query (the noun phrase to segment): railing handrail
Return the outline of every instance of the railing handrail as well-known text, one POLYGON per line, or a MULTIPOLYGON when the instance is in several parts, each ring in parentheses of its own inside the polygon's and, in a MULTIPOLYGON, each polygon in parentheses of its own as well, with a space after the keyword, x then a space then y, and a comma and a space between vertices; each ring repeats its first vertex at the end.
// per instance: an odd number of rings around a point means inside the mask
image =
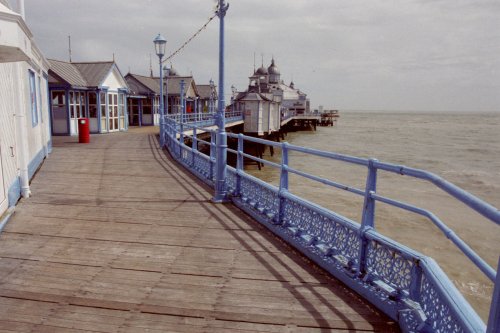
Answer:
MULTIPOLYGON (((395 164, 380 162, 378 160, 362 158, 293 145, 286 142, 276 142, 240 134, 227 133, 227 136, 238 140, 238 150, 228 149, 230 153, 236 154, 238 162, 236 172, 237 181, 235 193, 239 194, 239 183, 242 179, 253 178, 243 171, 243 157, 280 169, 280 187, 276 188, 261 181, 251 180, 275 193, 283 200, 298 201, 297 197, 288 192, 288 173, 292 173, 308 179, 347 191, 365 198, 361 224, 359 230, 361 239, 368 239, 369 231, 374 229, 374 206, 377 201, 426 217, 435 225, 492 281, 498 280, 498 273, 490 266, 432 212, 409 204, 376 194, 376 179, 378 170, 428 181, 449 195, 496 224, 500 224, 500 211, 496 208, 457 186, 431 172, 395 164), (358 189, 293 168, 288 165, 288 151, 294 151, 311 155, 367 167, 369 172, 365 189, 358 189), (282 149, 282 160, 280 164, 247 154, 243 150, 244 141, 267 145, 282 149)), ((194 164, 198 142, 203 141, 196 138, 197 131, 211 132, 211 142, 202 142, 211 146, 211 158, 208 157, 211 167, 215 160, 215 156, 212 151, 215 146, 214 140, 215 132, 214 128, 200 127, 196 123, 188 124, 174 124, 180 118, 171 118, 170 131, 168 135, 172 138, 177 138, 178 131, 184 131, 184 126, 192 129, 192 160, 194 164)), ((358 264, 361 275, 363 273, 366 257, 362 254, 367 250, 366 245, 362 245, 358 264)), ((183 144, 183 134, 181 134, 181 141, 177 143, 181 153, 182 147, 189 148, 183 144)), ((280 221, 282 203, 278 204, 279 215, 272 218, 280 221)), ((464 321, 466 327, 474 327, 475 318, 471 322, 464 321)), ((396 248, 403 251, 403 246, 396 244, 396 248)), ((423 256, 411 254, 415 259, 423 256)), ((462 310, 455 309, 456 313, 462 313, 462 310)), ((307 201, 302 201, 303 206, 307 201)), ((323 210, 321 214, 325 214, 323 210)), ((457 305, 449 305, 453 307, 457 305)))
MULTIPOLYGON (((391 173, 403 175, 428 181, 444 191, 453 197, 464 203, 478 213, 495 223, 500 224, 500 211, 493 206, 483 201, 472 194, 447 181, 433 173, 422 170, 395 164, 380 162, 373 159, 373 168, 383 170, 391 173)), ((429 211, 406 203, 396 201, 373 194, 372 198, 392 206, 404 209, 426 217, 444 233, 491 281, 495 281, 496 273, 494 269, 462 240, 444 223, 439 218, 429 211)), ((357 165, 368 166, 370 163, 370 159, 362 158, 293 145, 286 142, 276 142, 259 138, 239 134, 227 133, 228 137, 236 138, 241 137, 245 140, 278 148, 282 148, 285 144, 288 150, 289 150, 349 163, 357 165)), ((363 190, 334 182, 325 180, 313 175, 286 166, 287 171, 309 179, 342 189, 358 195, 366 195, 363 190)), ((273 163, 251 155, 244 154, 244 157, 251 159, 257 162, 267 164, 276 168, 281 168, 279 164, 273 163)), ((214 130, 203 128, 204 131, 212 131, 214 130)), ((197 127, 195 125, 191 125, 192 129, 197 127)))

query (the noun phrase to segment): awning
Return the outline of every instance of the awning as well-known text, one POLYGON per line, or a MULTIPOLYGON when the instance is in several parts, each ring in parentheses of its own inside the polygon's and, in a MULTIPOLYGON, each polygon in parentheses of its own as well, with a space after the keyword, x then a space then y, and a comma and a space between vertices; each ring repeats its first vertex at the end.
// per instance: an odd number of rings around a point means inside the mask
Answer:
POLYGON ((27 53, 30 46, 30 37, 26 34, 27 28, 23 20, 19 14, 11 10, 4 5, 0 3, 0 63, 8 62, 25 61, 30 59, 27 53))

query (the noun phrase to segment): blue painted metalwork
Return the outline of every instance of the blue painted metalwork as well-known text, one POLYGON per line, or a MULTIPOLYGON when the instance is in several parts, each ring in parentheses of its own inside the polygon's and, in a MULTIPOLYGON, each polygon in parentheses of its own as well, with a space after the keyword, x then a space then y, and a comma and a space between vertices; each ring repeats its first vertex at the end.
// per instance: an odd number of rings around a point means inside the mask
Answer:
POLYGON ((185 82, 186 81, 182 80, 180 82, 180 96, 181 114, 181 123, 183 123, 187 121, 186 115, 185 94, 185 82))
POLYGON ((180 84, 180 103, 181 107, 180 122, 180 141, 181 145, 180 146, 180 150, 181 148, 184 143, 184 124, 186 120, 185 103, 184 91, 185 87, 185 81, 181 79, 180 84))
POLYGON ((2 232, 4 228, 7 224, 12 216, 15 212, 15 206, 10 206, 7 210, 3 217, 0 221, 0 233, 2 232))
POLYGON ((500 274, 497 273, 500 271, 500 258, 498 264, 495 286, 493 293, 489 316, 487 333, 500 333, 500 274))
POLYGON ((46 156, 45 157, 45 152, 43 148, 38 151, 38 152, 29 163, 28 166, 28 176, 30 180, 32 179, 35 173, 42 163, 46 156))
POLYGON ((21 187, 20 178, 16 177, 9 187, 8 190, 8 206, 11 207, 16 205, 21 196, 21 187))
MULTIPOLYGON (((237 168, 227 166, 225 186, 231 201, 273 232, 291 244, 312 260, 357 292, 399 323, 404 332, 486 332, 486 326, 440 268, 433 260, 378 233, 375 226, 375 207, 377 201, 424 216, 433 223, 487 276, 495 282, 495 291, 492 302, 488 332, 498 332, 500 276, 442 221, 430 211, 376 194, 377 172, 384 171, 426 180, 435 185, 497 224, 500 222, 500 212, 495 208, 436 175, 425 171, 387 163, 312 149, 245 136, 228 133, 227 135, 238 140, 238 150, 227 149, 229 153, 237 154, 237 168), (301 198, 288 191, 288 177, 290 173, 362 196, 364 200, 362 219, 356 222, 301 198), (294 169, 288 164, 291 151, 367 167, 368 171, 365 189, 355 188, 294 169), (280 187, 275 187, 244 172, 243 165, 244 157, 280 169, 280 187), (278 164, 243 153, 245 141, 272 146, 282 151, 282 161, 278 164)), ((169 149, 173 156, 207 184, 214 185, 214 165, 217 161, 215 138, 217 132, 208 128, 197 127, 195 123, 183 124, 195 133, 210 132, 212 137, 209 143, 198 138, 191 148, 179 143, 176 119, 168 117, 170 131, 167 140, 169 149), (203 155, 197 149, 199 145, 210 145, 210 156, 203 155)))
POLYGON ((218 127, 216 141, 217 144, 216 157, 215 194, 214 192, 213 202, 223 202, 227 201, 227 192, 225 184, 227 160, 227 135, 225 129, 225 117, 224 80, 224 18, 229 6, 224 0, 219 0, 218 4, 217 13, 220 22, 219 29, 219 83, 218 108, 216 122, 218 127))

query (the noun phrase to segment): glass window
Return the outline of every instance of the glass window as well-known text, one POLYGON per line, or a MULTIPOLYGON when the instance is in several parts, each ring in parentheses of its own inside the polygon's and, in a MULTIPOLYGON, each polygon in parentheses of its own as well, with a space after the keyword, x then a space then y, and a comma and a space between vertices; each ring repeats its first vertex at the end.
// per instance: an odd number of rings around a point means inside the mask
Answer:
POLYGON ((88 95, 89 101, 89 105, 92 104, 97 104, 97 97, 95 92, 89 92, 88 95))
POLYGON ((102 119, 105 119, 106 117, 106 93, 102 92, 100 93, 100 97, 101 115, 102 119))
POLYGON ((41 79, 42 78, 38 77, 38 90, 37 90, 39 98, 40 98, 40 113, 41 111, 40 118, 42 124, 43 122, 43 117, 42 102, 41 85, 41 79))
POLYGON ((89 111, 89 118, 97 118, 97 94, 94 92, 88 92, 88 97, 89 103, 88 107, 89 111))
POLYGON ((52 91, 52 105, 54 106, 58 106, 62 107, 65 106, 65 95, 64 91, 52 91))
POLYGON ((37 98, 36 87, 35 74, 33 71, 29 71, 30 92, 30 102, 31 108, 32 122, 32 126, 35 127, 38 123, 38 117, 37 98))

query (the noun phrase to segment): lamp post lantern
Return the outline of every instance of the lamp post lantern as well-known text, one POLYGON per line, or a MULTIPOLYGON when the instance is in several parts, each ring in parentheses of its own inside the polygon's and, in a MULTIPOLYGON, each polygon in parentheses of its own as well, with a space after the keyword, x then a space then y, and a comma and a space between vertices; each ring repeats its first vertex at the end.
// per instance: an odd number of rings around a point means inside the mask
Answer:
POLYGON ((155 50, 156 54, 159 58, 160 85, 160 103, 159 107, 160 111, 160 126, 159 124, 160 132, 160 146, 163 147, 165 138, 164 137, 164 107, 163 82, 162 59, 165 54, 165 50, 167 41, 164 37, 158 34, 154 40, 155 50))
POLYGON ((224 0, 219 0, 216 14, 219 18, 220 23, 219 28, 219 83, 218 106, 217 116, 216 120, 218 129, 217 128, 216 143, 216 164, 215 187, 215 192, 213 201, 219 203, 227 201, 227 190, 225 185, 227 158, 227 134, 225 131, 225 121, 224 78, 224 18, 229 6, 224 0))

